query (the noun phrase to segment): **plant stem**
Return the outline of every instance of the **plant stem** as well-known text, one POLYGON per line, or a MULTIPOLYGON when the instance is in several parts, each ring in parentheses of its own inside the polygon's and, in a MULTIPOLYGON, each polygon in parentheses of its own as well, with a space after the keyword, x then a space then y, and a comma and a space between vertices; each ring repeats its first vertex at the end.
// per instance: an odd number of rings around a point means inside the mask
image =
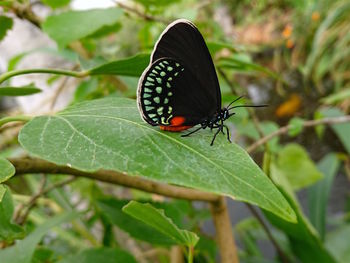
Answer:
POLYGON ((193 247, 192 246, 188 246, 188 263, 193 263, 193 247))
POLYGON ((11 122, 18 121, 27 122, 31 120, 33 118, 29 116, 25 116, 19 115, 17 116, 13 116, 5 117, 0 119, 0 127, 5 124, 11 122))
POLYGON ((10 71, 0 75, 0 84, 4 82, 6 80, 12 77, 20 75, 31 74, 35 73, 52 74, 63 75, 81 78, 89 75, 89 71, 83 71, 79 72, 66 70, 56 69, 40 68, 36 68, 38 69, 27 69, 10 71))

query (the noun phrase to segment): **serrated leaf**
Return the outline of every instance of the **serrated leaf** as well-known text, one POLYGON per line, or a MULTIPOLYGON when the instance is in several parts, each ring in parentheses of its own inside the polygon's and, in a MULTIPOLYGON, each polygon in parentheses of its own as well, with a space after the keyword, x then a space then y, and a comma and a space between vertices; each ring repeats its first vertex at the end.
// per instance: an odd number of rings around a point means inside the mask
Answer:
POLYGON ((13 21, 12 18, 5 16, 0 16, 0 40, 2 40, 6 35, 7 31, 11 29, 13 25, 13 21))
POLYGON ((298 190, 302 188, 310 185, 321 179, 322 175, 314 163, 310 158, 307 153, 303 147, 297 144, 288 144, 280 151, 278 155, 278 159, 276 164, 280 172, 284 174, 289 183, 294 190, 298 190))
POLYGON ((68 11, 60 14, 49 16, 43 24, 42 26, 44 31, 53 39, 57 42, 60 47, 64 47, 65 46, 73 41, 81 39, 94 33, 103 27, 106 26, 112 25, 119 21, 120 18, 123 13, 122 9, 116 8, 110 8, 108 9, 95 9, 80 11, 68 11))
POLYGON ((34 86, 34 84, 31 84, 27 85, 18 87, 14 87, 8 86, 0 87, 0 97, 3 96, 26 96, 35 94, 41 92, 42 90, 34 86))
POLYGON ((99 74, 108 75, 116 75, 131 76, 135 76, 137 77, 141 75, 143 71, 147 66, 149 62, 150 58, 150 54, 138 54, 138 55, 128 58, 120 60, 114 61, 101 65, 89 70, 90 75, 101 75, 99 74))
POLYGON ((123 263, 137 263, 133 256, 127 252, 123 250, 118 248, 113 248, 103 247, 101 248, 97 248, 87 249, 80 252, 75 255, 66 257, 62 260, 58 261, 58 263, 94 263, 98 262, 105 263, 114 263, 118 262, 123 263))
POLYGON ((148 203, 144 204, 134 201, 130 201, 122 210, 126 213, 135 218, 150 226, 160 232, 170 237, 175 240, 177 244, 184 245, 191 247, 195 246, 199 239, 197 235, 194 233, 186 230, 182 230, 177 227, 170 218, 165 215, 164 210, 157 209, 148 203))
POLYGON ((318 164, 318 169, 324 174, 324 178, 311 187, 308 192, 308 198, 310 214, 310 220, 314 226, 318 231, 322 240, 324 239, 325 234, 326 220, 327 218, 326 211, 328 204, 328 199, 333 181, 334 178, 339 168, 340 162, 336 155, 332 153, 325 156, 318 164))
POLYGON ((85 171, 93 171, 104 169, 125 172, 131 175, 137 175, 161 182, 171 183, 229 196, 235 199, 252 203, 273 212, 289 221, 294 221, 294 213, 286 201, 267 177, 244 150, 234 143, 229 144, 224 136, 218 136, 213 147, 209 145, 213 135, 209 130, 198 131, 195 136, 184 138, 177 133, 165 132, 147 124, 141 120, 135 101, 129 99, 107 98, 77 104, 65 110, 54 116, 43 116, 34 118, 24 126, 20 133, 19 138, 20 143, 28 152, 39 157, 57 164, 66 165, 85 171))
POLYGON ((37 228, 23 240, 19 241, 13 246, 0 250, 0 257, 2 263, 30 263, 36 247, 44 235, 53 227, 64 222, 69 221, 77 217, 77 213, 69 212, 62 214, 48 220, 37 228))
MULTIPOLYGON (((15 169, 13 165, 6 159, 2 158, 0 158, 0 183, 2 183, 6 181, 12 177, 15 173, 15 169)), ((0 200, 1 202, 1 197, 0 200)))
POLYGON ((104 200, 100 200, 97 202, 97 206, 101 212, 110 222, 126 232, 131 236, 136 239, 145 241, 149 243, 159 245, 168 246, 176 244, 174 240, 167 236, 161 233, 155 231, 151 227, 144 224, 138 220, 122 212, 121 208, 129 202, 125 200, 107 199, 104 200))

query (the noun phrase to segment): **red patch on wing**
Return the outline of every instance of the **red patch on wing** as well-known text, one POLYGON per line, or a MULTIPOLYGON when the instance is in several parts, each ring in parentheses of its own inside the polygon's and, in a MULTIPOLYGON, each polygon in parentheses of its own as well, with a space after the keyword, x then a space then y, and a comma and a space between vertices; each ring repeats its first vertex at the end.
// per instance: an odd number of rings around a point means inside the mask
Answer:
POLYGON ((160 126, 160 128, 161 130, 170 131, 176 132, 188 129, 194 126, 189 126, 181 125, 185 122, 185 118, 181 116, 174 116, 170 121, 170 126, 160 126))

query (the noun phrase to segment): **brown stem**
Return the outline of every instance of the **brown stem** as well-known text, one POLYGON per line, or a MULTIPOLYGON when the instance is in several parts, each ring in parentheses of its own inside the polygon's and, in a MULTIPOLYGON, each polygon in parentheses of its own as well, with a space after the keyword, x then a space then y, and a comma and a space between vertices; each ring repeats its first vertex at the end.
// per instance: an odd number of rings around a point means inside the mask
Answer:
MULTIPOLYGON (((326 125, 339 124, 343 123, 350 122, 350 114, 345 116, 328 118, 324 118, 319 120, 309 120, 304 122, 303 125, 304 128, 317 126, 318 125, 326 125)), ((264 144, 275 137, 284 134, 286 134, 292 127, 291 125, 287 125, 282 127, 276 131, 260 139, 251 145, 247 148, 247 152, 250 153, 254 151, 260 146, 264 144)))
POLYGON ((140 177, 127 175, 123 173, 112 171, 101 170, 89 173, 65 166, 61 166, 42 160, 34 158, 12 158, 8 160, 15 166, 17 175, 29 173, 67 174, 69 174, 78 177, 84 177, 110 183, 133 188, 170 197, 189 200, 197 200, 211 202, 217 201, 219 197, 214 194, 192 189, 176 186, 156 182, 146 179, 140 177))
POLYGON ((210 207, 211 205, 211 211, 216 231, 216 237, 219 248, 221 260, 222 263, 238 263, 239 261, 237 253, 237 249, 235 243, 230 219, 227 208, 225 197, 221 196, 216 202, 211 202, 210 207))

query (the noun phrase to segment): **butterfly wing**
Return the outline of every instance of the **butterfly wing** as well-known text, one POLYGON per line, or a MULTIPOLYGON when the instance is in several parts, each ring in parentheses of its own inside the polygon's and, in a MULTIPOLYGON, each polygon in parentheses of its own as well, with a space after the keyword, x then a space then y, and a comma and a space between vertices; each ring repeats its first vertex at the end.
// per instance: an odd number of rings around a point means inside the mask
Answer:
POLYGON ((155 46, 151 56, 151 64, 160 58, 167 57, 173 58, 182 62, 184 66, 190 69, 202 85, 203 92, 210 94, 213 100, 211 107, 216 107, 216 111, 221 109, 221 95, 219 83, 213 62, 205 41, 203 37, 195 25, 190 21, 183 19, 178 19, 172 23, 164 30, 155 46))
POLYGON ((180 129, 166 129, 169 130, 181 130, 201 123, 205 120, 213 116, 221 107, 221 97, 220 90, 214 66, 208 50, 203 38, 196 27, 190 22, 186 20, 178 20, 168 26, 163 32, 152 53, 150 65, 146 68, 139 81, 138 92, 138 105, 142 116, 145 121, 154 126, 159 125, 162 127, 171 126, 175 126, 180 129))

